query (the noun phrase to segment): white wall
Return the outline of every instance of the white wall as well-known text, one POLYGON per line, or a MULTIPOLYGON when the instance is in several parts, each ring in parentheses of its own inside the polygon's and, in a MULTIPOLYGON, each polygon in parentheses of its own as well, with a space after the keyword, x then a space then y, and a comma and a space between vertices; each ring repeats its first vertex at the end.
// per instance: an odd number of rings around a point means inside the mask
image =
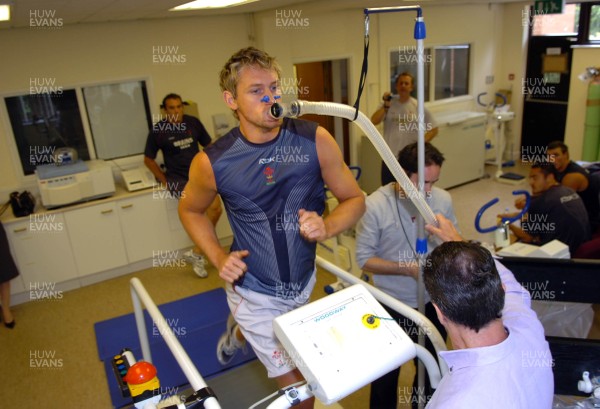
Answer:
MULTIPOLYGON (((277 26, 276 9, 248 16, 194 17, 172 19, 72 25, 56 30, 17 29, 0 31, 0 54, 11 57, 9 63, 0 64, 0 94, 28 91, 29 79, 33 77, 52 77, 64 88, 74 85, 139 77, 150 77, 153 114, 157 114, 159 101, 167 92, 175 92, 198 103, 201 119, 212 133, 212 114, 227 112, 218 87, 218 72, 228 57, 240 48, 254 43, 278 58, 286 78, 293 78, 293 63, 349 58, 350 103, 356 98, 363 53, 364 20, 362 8, 344 9, 340 11, 330 11, 336 1, 303 3, 301 8, 285 7, 306 20, 307 26, 294 28, 277 26), (152 62, 153 46, 179 46, 178 53, 186 56, 186 63, 179 65, 159 65, 152 62)), ((475 96, 482 91, 492 93, 507 86, 507 73, 515 73, 517 82, 523 75, 521 4, 502 5, 424 6, 423 13, 427 29, 426 46, 464 42, 472 44, 471 80, 471 94, 475 96), (491 84, 485 84, 485 77, 492 75, 496 80, 491 84)), ((371 16, 369 71, 360 109, 368 115, 374 111, 384 90, 388 89, 389 51, 394 48, 413 45, 414 12, 371 16)), ((7 118, 0 118, 0 191, 15 188, 20 184, 8 146, 7 118)), ((357 148, 360 132, 357 127, 351 126, 352 162, 357 163, 357 148)), ((520 138, 520 124, 515 131, 517 142, 520 138)), ((470 101, 470 108, 477 109, 470 101)))
MULTIPOLYGON (((350 104, 353 104, 357 94, 357 86, 362 63, 364 28, 362 17, 362 9, 327 12, 320 11, 320 5, 315 3, 309 3, 300 7, 290 7, 258 13, 254 16, 257 44, 277 58, 282 67, 284 78, 293 78, 293 65, 297 63, 342 59, 348 58, 349 94, 350 104), (295 27, 278 25, 277 13, 286 11, 303 20, 304 26, 296 25, 295 27)), ((351 164, 357 164, 355 144, 357 128, 351 125, 350 129, 351 139, 351 164)), ((364 105, 360 109, 364 111, 364 105)))
MULTIPOLYGON (((481 92, 487 92, 493 95, 497 90, 509 86, 504 80, 509 72, 515 73, 517 79, 522 77, 525 66, 522 39, 521 5, 422 6, 427 33, 424 46, 464 43, 471 43, 470 92, 474 97, 481 92), (495 80, 490 84, 485 83, 486 76, 493 76, 495 80)), ((362 63, 364 30, 364 17, 362 8, 323 12, 316 2, 264 12, 255 15, 255 22, 257 43, 277 57, 287 75, 291 75, 293 63, 344 58, 350 58, 349 70, 350 80, 350 103, 352 104, 356 98, 362 63), (283 27, 276 21, 283 11, 306 20, 306 27, 283 27)), ((370 116, 380 102, 381 95, 389 88, 389 54, 392 49, 416 45, 413 35, 415 12, 372 14, 369 23, 370 33, 369 70, 360 109, 370 116)), ((481 109, 471 100, 465 103, 429 107, 433 112, 450 109, 481 109)), ((360 129, 351 126, 352 162, 357 164, 360 129)), ((515 128, 515 139, 520 142, 520 123, 515 128)))
POLYGON ((530 3, 509 3, 503 7, 502 30, 502 39, 499 52, 500 57, 497 63, 497 74, 495 83, 498 89, 506 89, 511 90, 511 111, 515 112, 515 119, 507 124, 505 129, 508 143, 507 149, 509 157, 514 160, 520 158, 520 146, 524 97, 522 90, 523 79, 525 75, 527 53, 528 25, 523 23, 524 13, 528 13, 530 3), (508 79, 510 74, 514 75, 513 80, 508 79))
MULTIPOLYGON (((56 85, 65 88, 76 85, 140 77, 149 77, 150 95, 153 115, 159 115, 159 105, 164 95, 171 92, 179 93, 186 100, 198 102, 200 118, 212 135, 212 114, 230 112, 222 101, 218 83, 218 74, 223 64, 233 52, 249 44, 247 33, 247 18, 242 16, 190 18, 73 25, 68 25, 56 30, 18 29, 0 31, 0 55, 11 62, 0 63, 0 94, 28 93, 30 78, 42 77, 55 79, 56 85), (153 62, 153 46, 174 46, 183 63, 166 65, 153 62)), ((0 130, 0 191, 17 187, 20 182, 15 171, 18 165, 14 163, 7 142, 9 125, 3 117, 0 130)))

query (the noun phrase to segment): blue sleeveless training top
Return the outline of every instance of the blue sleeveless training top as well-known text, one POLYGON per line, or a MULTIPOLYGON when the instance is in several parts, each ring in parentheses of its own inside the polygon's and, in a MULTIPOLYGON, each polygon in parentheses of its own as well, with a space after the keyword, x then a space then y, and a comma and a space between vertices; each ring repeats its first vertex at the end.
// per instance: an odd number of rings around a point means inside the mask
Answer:
POLYGON ((302 120, 285 118, 276 139, 263 144, 255 144, 248 141, 237 127, 205 149, 214 171, 217 189, 223 201, 234 236, 231 251, 249 250, 250 255, 244 259, 249 271, 235 284, 257 292, 284 298, 295 297, 304 289, 314 270, 316 244, 308 242, 300 236, 298 220, 298 209, 305 209, 322 214, 325 200, 324 189, 315 141, 317 124, 302 120))

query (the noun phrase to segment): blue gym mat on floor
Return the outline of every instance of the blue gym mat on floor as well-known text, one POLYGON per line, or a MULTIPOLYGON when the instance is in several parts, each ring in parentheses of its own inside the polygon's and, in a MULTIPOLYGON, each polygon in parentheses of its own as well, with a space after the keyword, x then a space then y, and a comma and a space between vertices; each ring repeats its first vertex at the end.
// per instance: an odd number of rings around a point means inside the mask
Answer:
MULTIPOLYGON (((216 347, 218 340, 226 329, 226 323, 229 312, 224 289, 218 289, 157 306, 201 375, 207 380, 226 371, 256 358, 250 347, 245 355, 241 350, 227 366, 221 366, 216 357, 216 347)), ((134 317, 132 313, 94 324, 99 358, 104 363, 110 395, 114 407, 119 408, 133 404, 130 398, 123 398, 112 368, 112 359, 124 348, 130 349, 137 360, 143 360, 134 317)), ((145 317, 153 364, 157 367, 157 374, 162 391, 182 391, 187 387, 188 381, 149 316, 145 311, 145 317)))

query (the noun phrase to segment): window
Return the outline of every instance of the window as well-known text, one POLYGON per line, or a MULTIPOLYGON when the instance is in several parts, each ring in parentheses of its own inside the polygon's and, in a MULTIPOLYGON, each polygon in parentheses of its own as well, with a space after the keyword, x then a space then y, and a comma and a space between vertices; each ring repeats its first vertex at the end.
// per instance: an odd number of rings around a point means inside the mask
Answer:
POLYGON ((577 35, 579 23, 580 5, 578 4, 569 4, 565 6, 562 14, 540 14, 533 12, 531 24, 532 34, 534 36, 569 35, 577 35))
POLYGON ((96 156, 101 159, 113 159, 142 153, 149 130, 152 126, 146 89, 144 81, 132 82, 83 87, 83 93, 87 114, 93 137, 96 156))
MULTIPOLYGON (((422 58, 424 62, 424 77, 425 101, 438 101, 444 99, 456 97, 468 94, 469 72, 469 61, 470 45, 466 44, 438 46, 424 49, 422 57, 418 55, 416 47, 403 46, 396 50, 392 50, 390 54, 390 89, 395 92, 395 81, 398 75, 404 72, 409 72, 416 78, 418 59, 422 58)), ((413 97, 416 96, 416 85, 413 97)))
POLYGON ((71 89, 53 86, 49 87, 36 85, 47 81, 36 79, 28 94, 4 97, 6 108, 21 166, 24 175, 32 175, 38 165, 54 163, 54 155, 57 149, 67 147, 75 149, 80 160, 99 159, 108 160, 142 153, 152 123, 145 81, 132 81, 110 84, 79 87, 71 89))
POLYGON ((39 94, 32 94, 5 98, 6 105, 24 175, 29 175, 34 173, 36 166, 44 164, 54 163, 54 153, 58 148, 71 147, 77 150, 79 158, 85 160, 90 158, 85 138, 75 90, 59 90, 55 92, 39 94))
POLYGON ((562 14, 546 14, 535 12, 532 7, 527 16, 523 15, 529 22, 532 36, 577 36, 577 44, 596 44, 600 42, 600 1, 566 4, 562 14))
POLYGON ((589 28, 588 39, 590 41, 600 41, 600 5, 596 4, 591 6, 590 11, 589 28))
POLYGON ((445 99, 468 94, 469 54, 469 45, 458 45, 452 46, 435 47, 435 56, 434 60, 435 66, 435 100, 445 99))

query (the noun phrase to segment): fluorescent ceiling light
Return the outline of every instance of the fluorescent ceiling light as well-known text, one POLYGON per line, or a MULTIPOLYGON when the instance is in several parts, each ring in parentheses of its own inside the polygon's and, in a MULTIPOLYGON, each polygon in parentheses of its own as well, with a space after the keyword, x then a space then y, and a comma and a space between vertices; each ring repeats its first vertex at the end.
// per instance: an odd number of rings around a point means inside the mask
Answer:
POLYGON ((175 7, 169 10, 171 11, 192 10, 214 8, 222 8, 239 5, 251 3, 258 0, 196 0, 175 7))
POLYGON ((0 5, 0 21, 9 21, 10 19, 10 6, 8 5, 0 5))

